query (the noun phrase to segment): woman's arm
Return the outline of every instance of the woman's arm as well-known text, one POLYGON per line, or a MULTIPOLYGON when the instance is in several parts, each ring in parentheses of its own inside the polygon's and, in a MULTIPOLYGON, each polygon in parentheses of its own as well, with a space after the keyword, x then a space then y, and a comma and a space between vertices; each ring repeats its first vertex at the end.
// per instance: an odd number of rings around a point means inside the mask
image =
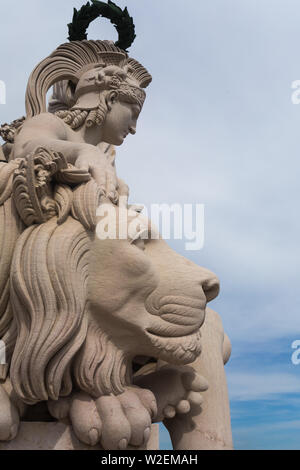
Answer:
POLYGON ((110 162, 108 162, 107 157, 99 147, 75 140, 77 135, 71 136, 70 131, 66 125, 57 117, 49 113, 44 113, 25 121, 22 127, 15 137, 14 150, 13 158, 24 158, 39 147, 43 147, 56 152, 61 152, 69 163, 81 169, 88 171, 98 184, 105 194, 112 199, 116 200, 116 195, 117 177, 111 177, 112 170, 110 162))

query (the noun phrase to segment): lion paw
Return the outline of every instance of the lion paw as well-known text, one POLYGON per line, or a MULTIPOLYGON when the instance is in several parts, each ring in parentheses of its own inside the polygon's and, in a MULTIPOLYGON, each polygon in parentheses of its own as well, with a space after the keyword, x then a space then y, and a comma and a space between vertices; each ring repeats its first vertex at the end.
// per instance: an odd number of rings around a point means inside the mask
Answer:
POLYGON ((100 444, 106 450, 125 450, 128 446, 139 447, 146 445, 150 437, 152 420, 156 413, 156 405, 155 398, 152 393, 147 390, 142 390, 136 387, 128 387, 127 390, 118 396, 103 396, 95 400, 85 393, 81 392, 69 398, 60 399, 56 402, 48 402, 48 408, 52 416, 59 420, 64 419, 69 416, 75 434, 80 441, 90 446, 94 446, 100 444))
POLYGON ((19 414, 17 408, 11 400, 9 396, 2 385, 0 385, 0 441, 9 441, 13 440, 16 436, 18 432, 19 426, 19 414))
POLYGON ((128 446, 139 447, 146 445, 150 437, 151 432, 152 416, 156 411, 155 399, 151 392, 140 390, 134 387, 129 387, 125 392, 118 396, 108 396, 100 397, 96 402, 97 408, 102 419, 103 427, 101 442, 104 449, 115 450, 125 450, 128 446))
POLYGON ((94 399, 87 394, 82 392, 78 392, 68 397, 60 398, 56 401, 48 400, 47 404, 50 414, 59 421, 69 419, 71 422, 73 430, 77 438, 83 443, 90 446, 96 446, 100 441, 102 430, 102 422, 97 409, 94 399))
POLYGON ((178 414, 188 414, 193 406, 201 406, 203 399, 201 392, 208 390, 208 384, 205 378, 196 373, 192 368, 187 366, 177 367, 168 365, 161 368, 157 371, 151 373, 144 376, 140 376, 136 379, 135 383, 141 387, 147 388, 152 391, 156 398, 158 409, 156 421, 162 421, 167 418, 173 418, 178 414))

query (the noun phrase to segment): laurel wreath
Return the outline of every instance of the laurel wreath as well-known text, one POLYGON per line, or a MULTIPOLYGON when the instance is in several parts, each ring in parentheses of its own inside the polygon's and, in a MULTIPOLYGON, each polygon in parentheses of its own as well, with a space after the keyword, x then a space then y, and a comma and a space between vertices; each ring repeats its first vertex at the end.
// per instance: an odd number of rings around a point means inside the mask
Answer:
POLYGON ((118 47, 126 51, 132 44, 136 36, 135 33, 135 26, 133 22, 133 18, 128 13, 127 7, 123 10, 110 0, 106 3, 96 0, 92 0, 92 5, 88 1, 86 5, 83 5, 79 11, 74 7, 73 21, 68 25, 69 33, 69 41, 78 41, 87 39, 87 30, 91 22, 100 17, 104 17, 110 20, 110 21, 115 27, 119 36, 118 41, 114 44, 118 47))

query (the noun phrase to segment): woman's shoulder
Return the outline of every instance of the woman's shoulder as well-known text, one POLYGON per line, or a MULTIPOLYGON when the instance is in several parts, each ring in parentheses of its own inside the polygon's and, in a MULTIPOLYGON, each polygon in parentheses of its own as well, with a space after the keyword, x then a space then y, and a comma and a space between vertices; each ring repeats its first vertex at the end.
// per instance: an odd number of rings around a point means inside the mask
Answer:
POLYGON ((43 134, 49 134, 53 135, 54 134, 56 138, 61 138, 65 137, 66 133, 66 126, 64 122, 58 117, 54 114, 47 112, 45 112, 32 117, 25 120, 21 130, 31 130, 34 132, 38 130, 40 134, 41 130, 43 134))

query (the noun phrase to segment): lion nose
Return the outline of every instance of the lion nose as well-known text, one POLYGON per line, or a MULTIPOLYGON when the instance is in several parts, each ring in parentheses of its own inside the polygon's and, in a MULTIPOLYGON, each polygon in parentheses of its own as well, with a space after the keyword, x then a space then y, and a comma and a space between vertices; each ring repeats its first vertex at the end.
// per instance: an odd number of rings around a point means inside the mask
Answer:
POLYGON ((208 302, 212 300, 218 296, 220 289, 220 282, 219 280, 213 272, 207 271, 207 275, 203 281, 202 279, 202 288, 208 302))

